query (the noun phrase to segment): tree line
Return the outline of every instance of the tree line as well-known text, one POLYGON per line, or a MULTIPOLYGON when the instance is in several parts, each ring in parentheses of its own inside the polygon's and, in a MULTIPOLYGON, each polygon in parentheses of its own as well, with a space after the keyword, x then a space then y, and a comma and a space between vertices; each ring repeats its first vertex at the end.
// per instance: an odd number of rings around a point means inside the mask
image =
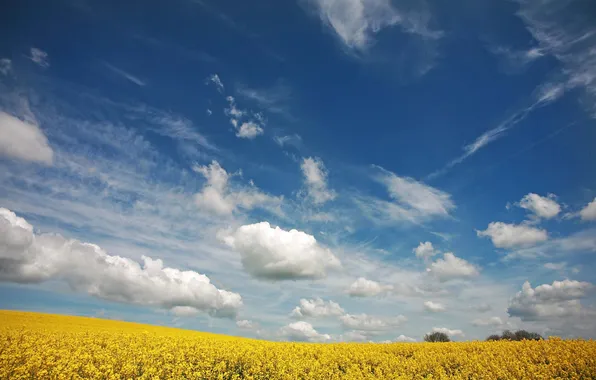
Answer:
MULTIPOLYGON (((490 335, 486 339, 486 341, 492 341, 507 340, 511 341, 534 340, 542 340, 543 338, 540 334, 533 332, 529 332, 525 330, 518 330, 514 332, 509 330, 505 330, 501 335, 497 334, 490 335)), ((451 340, 447 334, 442 332, 432 332, 424 336, 424 342, 450 342, 451 340)))

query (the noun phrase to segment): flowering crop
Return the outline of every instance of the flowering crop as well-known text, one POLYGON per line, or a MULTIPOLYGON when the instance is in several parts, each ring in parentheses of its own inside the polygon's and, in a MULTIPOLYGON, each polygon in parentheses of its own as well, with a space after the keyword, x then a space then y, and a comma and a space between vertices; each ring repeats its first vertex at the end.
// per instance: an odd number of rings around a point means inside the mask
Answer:
POLYGON ((459 379, 596 379, 596 341, 550 339, 546 341, 434 343, 396 343, 392 344, 348 343, 322 344, 271 342, 162 327, 90 318, 7 311, 0 312, 0 379, 70 379, 89 378, 100 379, 163 378, 186 379, 426 379, 454 378, 459 379))

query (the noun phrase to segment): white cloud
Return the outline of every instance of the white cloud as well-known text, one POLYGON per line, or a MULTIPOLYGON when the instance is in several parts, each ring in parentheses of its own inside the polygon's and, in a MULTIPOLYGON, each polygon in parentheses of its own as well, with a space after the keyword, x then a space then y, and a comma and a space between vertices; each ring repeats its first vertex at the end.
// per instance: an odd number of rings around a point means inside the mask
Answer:
POLYGON ((27 161, 35 162, 47 165, 53 164, 54 153, 52 149, 49 145, 48 140, 38 125, 28 122, 23 121, 15 117, 4 112, 0 111, 0 155, 27 161))
POLYGON ((479 276, 479 271, 477 267, 465 260, 457 257, 452 252, 448 252, 443 255, 443 259, 439 259, 431 264, 427 269, 427 272, 433 275, 440 281, 446 281, 456 279, 463 279, 479 276))
POLYGON ((301 136, 297 134, 292 134, 294 135, 276 136, 273 138, 276 143, 281 147, 283 147, 287 145, 298 147, 302 144, 302 140, 301 136))
POLYGON ((496 46, 498 47, 491 48, 490 51, 503 59, 504 67, 505 71, 511 73, 515 73, 520 71, 534 61, 544 56, 545 54, 540 48, 534 47, 522 50, 515 50, 511 48, 503 46, 496 46))
POLYGON ((219 289, 212 284, 207 276, 191 271, 183 271, 174 268, 164 267, 161 260, 143 256, 143 266, 128 258, 110 255, 97 245, 63 237, 57 234, 34 234, 32 226, 9 210, 0 207, 0 281, 24 283, 37 283, 49 280, 63 280, 73 289, 105 300, 158 307, 170 309, 175 313, 188 314, 195 309, 218 316, 234 316, 243 303, 239 294, 219 289))
POLYGON ((534 193, 529 193, 523 197, 519 203, 519 207, 523 208, 532 212, 537 218, 551 219, 558 215, 561 210, 561 206, 556 202, 556 198, 553 194, 549 194, 548 197, 543 197, 534 193))
POLYGON ((586 221, 595 221, 596 219, 596 198, 594 198, 594 200, 586 205, 579 213, 581 220, 586 221))
POLYGON ((458 329, 450 329, 443 327, 433 327, 432 332, 438 332, 443 333, 449 336, 450 337, 459 336, 463 337, 464 335, 463 331, 458 329))
POLYGON ((479 312, 486 312, 492 310, 492 308, 489 304, 485 303, 478 305, 472 308, 475 310, 479 312))
POLYGON ((308 158, 304 158, 301 164, 301 168, 303 175, 309 198, 314 204, 321 205, 336 198, 336 192, 328 188, 327 179, 328 173, 322 161, 316 157, 310 157, 308 158))
POLYGON ((501 222, 491 222, 486 230, 477 232, 478 237, 489 237, 492 241, 493 245, 498 248, 509 248, 529 246, 546 241, 548 237, 547 231, 542 229, 523 224, 518 225, 512 224, 508 224, 501 222))
POLYGON ((543 264, 544 268, 552 270, 562 270, 566 268, 567 267, 567 263, 565 262, 554 263, 549 262, 547 263, 543 264))
POLYGON ((337 36, 347 48, 363 51, 374 41, 374 35, 386 28, 398 25, 402 27, 405 32, 433 39, 439 38, 443 32, 429 30, 428 24, 429 16, 427 12, 401 12, 396 9, 390 0, 308 0, 308 4, 312 5, 323 23, 335 32, 337 36))
POLYGON ((239 320, 235 322, 237 326, 238 327, 242 329, 254 329, 258 326, 257 325, 255 322, 248 320, 239 320))
POLYGON ((551 240, 535 246, 525 248, 521 248, 508 253, 503 260, 509 260, 518 258, 529 259, 539 257, 548 257, 564 255, 571 252, 596 252, 596 229, 592 228, 576 232, 569 236, 551 240))
POLYGON ((196 166, 192 169, 201 174, 206 178, 207 182, 201 191, 195 195, 195 203, 201 209, 219 215, 231 215, 239 209, 250 210, 254 208, 261 208, 277 214, 281 213, 280 206, 284 198, 272 196, 262 192, 257 188, 253 186, 236 189, 232 188, 229 183, 230 178, 230 174, 223 169, 217 161, 213 161, 209 166, 196 166))
POLYGON ((318 297, 314 299, 301 299, 300 304, 292 311, 291 316, 298 318, 306 317, 319 318, 323 317, 340 316, 344 314, 344 310, 338 303, 331 301, 325 301, 318 297))
POLYGON ((243 122, 237 131, 236 136, 240 138, 253 139, 260 135, 264 134, 264 130, 260 126, 253 122, 243 122))
POLYGON ((331 340, 331 336, 328 334, 321 334, 315 330, 311 324, 302 320, 297 322, 291 323, 281 328, 279 334, 284 337, 290 340, 300 341, 319 342, 325 342, 331 340))
POLYGON ((1 60, 0 58, 0 73, 4 74, 2 75, 7 75, 11 73, 12 71, 12 62, 11 60, 6 58, 2 58, 1 60))
POLYGON ((375 281, 360 277, 353 283, 352 283, 348 289, 348 294, 352 296, 361 297, 370 297, 378 295, 386 291, 393 289, 392 285, 383 285, 375 281))
POLYGON ((48 54, 44 51, 38 48, 32 47, 30 50, 30 54, 28 58, 32 61, 37 64, 41 67, 46 68, 50 66, 48 59, 48 54))
POLYGON ((171 313, 178 317, 194 317, 198 315, 201 311, 199 309, 189 306, 176 306, 170 309, 171 313))
POLYGON ((109 63, 105 62, 104 61, 104 65, 113 72, 120 76, 137 85, 142 87, 146 86, 146 82, 140 79, 136 76, 129 73, 109 63))
POLYGON ((403 335, 399 335, 395 340, 395 342, 414 342, 418 341, 414 338, 406 336, 402 334, 403 335))
POLYGON ((254 224, 241 226, 233 232, 221 231, 219 235, 223 242, 236 251, 240 253, 243 266, 247 272, 256 277, 271 280, 322 278, 326 276, 328 269, 339 268, 341 264, 338 258, 327 248, 320 245, 312 235, 294 229, 287 231, 277 227, 273 228, 267 221, 254 224))
POLYGON ((524 321, 529 321, 564 318, 564 317, 579 316, 590 314, 596 315, 593 311, 584 309, 579 300, 586 296, 587 292, 593 289, 593 284, 586 282, 581 282, 567 279, 562 281, 554 281, 552 285, 546 284, 540 285, 533 289, 528 281, 523 284, 522 289, 511 299, 507 310, 510 316, 520 318, 524 321))
POLYGON ((423 258, 429 258, 439 253, 439 252, 435 250, 431 242, 425 242, 423 243, 421 242, 418 247, 414 248, 413 251, 415 253, 416 257, 423 258))
POLYGON ((348 331, 340 335, 338 339, 336 340, 343 342, 363 342, 370 341, 374 334, 371 334, 371 332, 352 330, 354 331, 348 331))
POLYGON ((345 328, 363 331, 383 331, 394 328, 401 325, 407 321, 407 318, 402 315, 399 315, 395 317, 379 317, 368 315, 364 313, 360 314, 346 314, 339 317, 340 320, 345 328))
POLYGON ((496 317, 491 317, 487 319, 476 319, 471 322, 475 326, 501 326, 504 324, 503 320, 499 317, 494 316, 496 317))
POLYGON ((291 88, 281 80, 273 86, 268 88, 264 88, 256 89, 247 87, 243 85, 238 85, 236 90, 239 95, 246 99, 252 100, 269 112, 280 115, 291 121, 295 121, 295 120, 285 103, 291 98, 292 92, 291 88))
POLYGON ((213 74, 206 78, 206 84, 213 83, 218 91, 223 94, 225 89, 224 85, 221 80, 218 74, 213 74))
POLYGON ((424 304, 424 308, 428 311, 435 312, 441 312, 446 311, 446 307, 443 304, 431 301, 425 301, 424 304))

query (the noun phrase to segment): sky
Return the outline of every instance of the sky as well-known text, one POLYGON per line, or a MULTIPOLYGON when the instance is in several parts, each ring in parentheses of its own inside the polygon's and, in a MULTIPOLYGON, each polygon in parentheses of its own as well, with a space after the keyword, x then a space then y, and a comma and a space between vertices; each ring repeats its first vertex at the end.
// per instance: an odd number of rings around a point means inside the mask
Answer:
POLYGON ((49 2, 8 0, 0 18, 0 308, 100 317, 157 324, 262 339, 320 342, 357 341, 420 341, 426 332, 441 331, 458 341, 480 339, 505 330, 525 329, 549 336, 596 338, 596 24, 596 4, 590 0, 466 0, 455 2, 398 0, 124 1, 61 0, 49 2))

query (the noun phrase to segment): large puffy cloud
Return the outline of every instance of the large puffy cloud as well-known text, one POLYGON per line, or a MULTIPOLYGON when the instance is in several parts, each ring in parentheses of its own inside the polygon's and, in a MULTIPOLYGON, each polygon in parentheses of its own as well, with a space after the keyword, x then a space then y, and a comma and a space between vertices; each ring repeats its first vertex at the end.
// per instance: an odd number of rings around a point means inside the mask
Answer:
POLYGON ((202 311, 218 316, 233 316, 242 305, 242 300, 239 294, 220 289, 213 285, 208 277, 193 271, 184 271, 164 266, 161 260, 143 256, 143 265, 124 257, 110 255, 97 245, 65 238, 57 234, 34 234, 32 226, 24 219, 16 216, 13 212, 4 208, 0 208, 0 281, 27 283, 37 283, 49 280, 63 280, 74 289, 105 300, 158 307, 170 309, 177 315, 189 315, 196 311, 202 311))
POLYGON ((523 197, 519 203, 519 207, 523 208, 532 212, 535 216, 540 218, 549 219, 553 218, 559 214, 561 210, 561 206, 557 203, 553 194, 551 194, 547 197, 543 197, 537 194, 533 193, 529 193, 523 197))
POLYGON ((456 279, 462 279, 474 277, 478 275, 479 271, 477 267, 465 260, 457 257, 452 252, 448 252, 443 255, 443 259, 439 259, 434 262, 427 268, 427 272, 434 276, 441 281, 446 281, 456 279))
POLYGON ((377 317, 363 313, 361 314, 346 314, 339 317, 340 320, 345 328, 363 331, 384 331, 401 325, 407 321, 407 318, 402 315, 399 315, 395 317, 377 317))
POLYGON ((239 209, 250 210, 254 208, 261 208, 277 214, 281 213, 280 207, 284 197, 275 197, 262 192, 253 186, 237 189, 232 189, 229 183, 230 174, 223 169, 217 161, 213 161, 209 166, 197 166, 192 169, 201 174, 206 178, 207 182, 201 191, 195 195, 195 202, 198 207, 209 212, 220 215, 231 215, 239 209))
POLYGON ((347 48, 359 50, 364 50, 374 41, 374 35, 385 28, 400 25, 406 32, 433 39, 439 38, 443 33, 439 31, 431 31, 428 26, 429 16, 427 12, 407 12, 399 11, 390 0, 307 0, 307 4, 311 5, 318 14, 323 24, 330 28, 347 48))
POLYGON ((509 248, 529 246, 546 241, 548 237, 547 231, 542 229, 522 224, 518 225, 512 224, 508 224, 501 222, 491 222, 486 230, 477 232, 478 237, 489 237, 496 248, 509 248))
POLYGON ((248 122, 243 122, 240 126, 237 131, 236 136, 240 138, 253 139, 260 135, 264 134, 264 130, 259 125, 252 121, 246 121, 248 122))
POLYGON ((298 318, 307 317, 318 318, 322 317, 339 316, 344 315, 344 310, 338 303, 331 301, 325 301, 318 297, 310 300, 308 299, 301 299, 299 305, 292 311, 291 316, 298 318))
POLYGON ((424 303, 424 307, 427 311, 434 312, 442 312, 446 310, 446 309, 445 305, 442 304, 437 302, 429 301, 425 301, 424 303))
POLYGON ((443 327, 433 327, 432 332, 438 332, 443 333, 449 336, 449 337, 462 336, 463 338, 464 334, 463 331, 458 329, 451 329, 443 327))
POLYGON ((283 337, 289 340, 303 341, 316 342, 325 342, 331 340, 331 336, 328 334, 322 334, 315 330, 313 326, 309 323, 304 321, 300 321, 291 323, 285 326, 280 329, 279 334, 283 337))
POLYGON ((15 117, 4 112, 0 111, 0 155, 21 160, 35 162, 47 165, 52 165, 54 154, 52 149, 49 145, 48 140, 39 126, 30 122, 23 121, 15 117))
POLYGON ((425 242, 423 243, 421 242, 418 247, 414 248, 413 251, 415 253, 416 257, 423 258, 429 258, 437 254, 438 253, 434 248, 431 242, 425 242))
POLYGON ((353 283, 352 283, 348 289, 348 294, 352 296, 359 297, 369 297, 378 295, 386 291, 394 289, 391 285, 383 285, 375 281, 360 277, 353 283))
POLYGON ((314 204, 321 205, 336 198, 336 192, 328 188, 327 181, 328 173, 322 161, 318 157, 310 158, 304 158, 301 164, 301 168, 304 178, 305 185, 307 189, 307 193, 309 198, 314 204))
POLYGON ((596 219, 596 198, 594 198, 594 200, 586 205, 579 213, 580 218, 585 221, 595 221, 596 219))
POLYGON ((520 317, 523 321, 545 320, 553 318, 558 318, 591 314, 596 315, 593 311, 583 308, 579 300, 586 296, 587 292, 593 289, 592 283, 569 280, 567 279, 562 281, 555 281, 551 284, 545 284, 532 288, 529 282, 524 283, 521 290, 511 299, 507 310, 510 316, 520 317))
POLYGON ((240 253, 242 263, 246 271, 257 278, 274 280, 295 279, 309 279, 325 277, 328 269, 333 268, 339 268, 341 264, 338 258, 327 248, 320 245, 312 235, 294 229, 287 231, 277 227, 273 227, 267 222, 241 226, 233 232, 227 231, 221 231, 218 235, 223 242, 236 251, 240 253))

